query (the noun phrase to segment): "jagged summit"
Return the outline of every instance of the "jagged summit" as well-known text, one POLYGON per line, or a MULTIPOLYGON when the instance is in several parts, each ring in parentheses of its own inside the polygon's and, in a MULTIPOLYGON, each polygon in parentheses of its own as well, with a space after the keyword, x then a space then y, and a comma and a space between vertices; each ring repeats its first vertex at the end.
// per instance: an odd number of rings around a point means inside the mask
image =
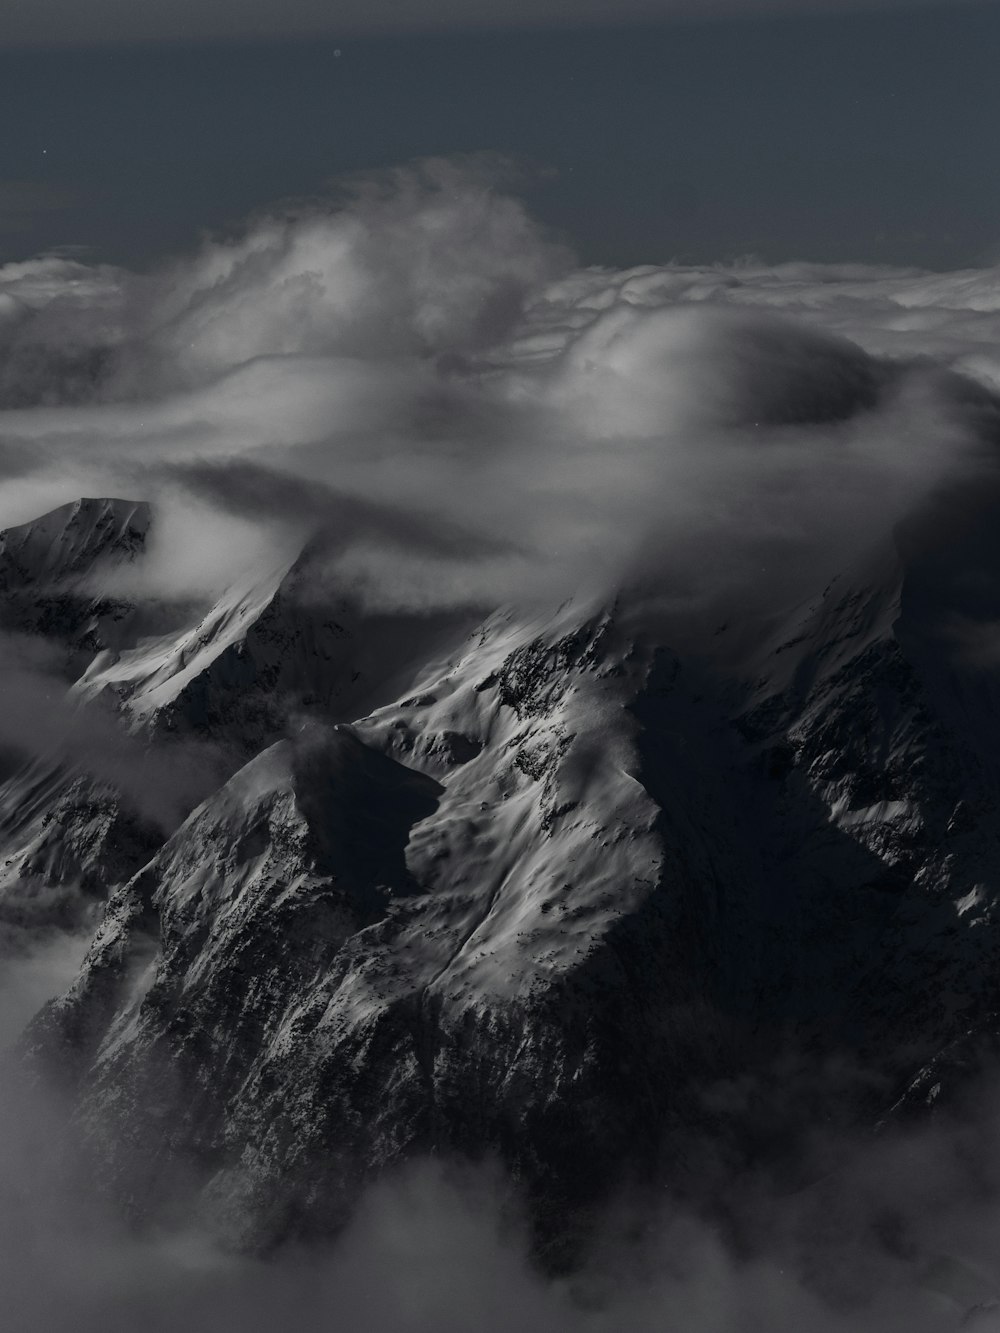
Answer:
POLYGON ((132 560, 143 548, 151 521, 150 507, 146 502, 111 498, 89 498, 85 497, 59 507, 29 522, 0 532, 0 589, 4 592, 20 588, 45 586, 79 578, 89 573, 98 562, 132 560))
MULTIPOLYGON (((607 605, 570 600, 548 613, 500 609, 473 624, 387 613, 377 617, 319 596, 300 559, 255 572, 171 632, 91 649, 75 697, 101 696, 152 749, 207 742, 229 746, 230 777, 153 848, 52 779, 18 775, 0 793, 24 810, 3 822, 8 857, 49 891, 75 873, 108 902, 77 983, 37 1020, 29 1045, 56 1055, 80 1124, 114 1190, 141 1217, 165 1207, 166 1181, 188 1181, 197 1211, 242 1244, 263 1245, 340 1226, 364 1180, 420 1151, 497 1155, 532 1196, 540 1232, 554 1247, 623 1174, 676 1181, 698 1161, 699 1134, 737 1156, 750 1144, 789 1153, 808 1118, 795 1087, 763 1127, 753 1107, 723 1097, 706 1110, 705 1087, 753 1081, 783 1051, 822 1065, 848 1052, 858 1079, 835 1109, 854 1124, 873 1125, 948 1044, 995 1021, 1000 971, 1000 777, 989 753, 1000 709, 980 660, 958 652, 943 620, 957 580, 964 614, 988 631, 1000 559, 985 522, 942 544, 931 539, 937 520, 898 532, 815 589, 803 604, 689 633, 626 592, 607 605), (72 837, 54 838, 48 824, 75 811, 72 837)), ((131 530, 117 510, 106 530, 131 530)))
POLYGON ((469 624, 468 614, 370 613, 343 594, 327 594, 313 582, 310 547, 249 569, 216 599, 164 633, 146 635, 137 642, 93 657, 76 686, 82 697, 108 696, 120 705, 133 726, 155 733, 196 734, 222 741, 247 755, 280 734, 289 715, 306 710, 328 721, 349 722, 394 696, 439 648, 450 648, 469 624))
POLYGON ((144 502, 106 498, 83 498, 53 510, 38 519, 0 532, 0 629, 37 634, 61 644, 66 651, 64 671, 71 680, 104 648, 128 642, 135 605, 101 585, 101 576, 142 558, 151 521, 150 507, 144 502))

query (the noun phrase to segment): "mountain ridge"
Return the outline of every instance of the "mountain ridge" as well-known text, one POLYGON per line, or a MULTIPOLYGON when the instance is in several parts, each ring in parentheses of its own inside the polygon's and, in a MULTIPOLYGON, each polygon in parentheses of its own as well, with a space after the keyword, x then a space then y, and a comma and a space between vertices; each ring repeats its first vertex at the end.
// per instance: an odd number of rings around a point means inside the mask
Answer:
MULTIPOLYGON (((872 1129, 965 1032, 988 1033, 998 1008, 996 775, 966 731, 983 670, 960 655, 941 670, 941 620, 954 573, 993 560, 985 534, 970 533, 965 551, 916 542, 911 532, 879 545, 796 609, 749 624, 675 638, 624 593, 609 603, 572 599, 553 611, 493 611, 470 632, 439 625, 415 650, 405 615, 394 626, 407 654, 373 677, 372 710, 346 721, 330 693, 311 706, 223 717, 236 731, 251 717, 227 777, 142 863, 107 876, 108 904, 75 984, 36 1017, 21 1046, 60 1072, 76 1126, 108 1189, 141 1221, 186 1204, 235 1244, 257 1250, 339 1228, 366 1180, 422 1152, 499 1157, 529 1195, 542 1251, 563 1263, 591 1211, 624 1177, 695 1189, 708 1139, 732 1162, 793 1158, 806 1113, 827 1086, 816 1072, 765 1111, 734 1091, 788 1056, 816 1069, 845 1056, 830 1114, 872 1129)), ((220 603, 228 627, 202 658, 160 657, 189 682, 209 676, 223 715, 233 688, 214 666, 243 641, 231 628, 242 592, 220 603)), ((255 626, 270 607, 308 657, 311 625, 272 593, 238 621, 255 626)), ((102 690, 118 664, 97 655, 73 690, 84 699, 102 690)), ((351 674, 354 635, 337 635, 339 672, 351 674)), ((143 745, 184 744, 140 727, 143 745)), ((269 695, 268 676, 234 684, 269 695)), ((290 684, 296 683, 296 649, 284 657, 290 684)))

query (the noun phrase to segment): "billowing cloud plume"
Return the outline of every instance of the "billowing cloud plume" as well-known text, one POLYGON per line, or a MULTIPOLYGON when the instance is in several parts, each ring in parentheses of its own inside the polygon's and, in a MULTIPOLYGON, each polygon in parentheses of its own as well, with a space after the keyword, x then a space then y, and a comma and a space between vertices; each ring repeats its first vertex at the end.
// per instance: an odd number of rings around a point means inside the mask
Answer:
POLYGON ((444 161, 426 161, 419 170, 393 171, 359 181, 345 207, 335 211, 306 207, 262 220, 237 241, 206 246, 194 260, 167 272, 136 293, 135 330, 148 357, 147 369, 169 366, 181 382, 229 370, 261 356, 342 356, 383 362, 405 357, 465 353, 502 341, 520 315, 527 296, 569 256, 543 240, 520 204, 492 189, 490 177, 503 166, 484 159, 463 168, 444 161))
POLYGON ((748 583, 784 596, 791 572, 806 578, 877 541, 940 480, 973 474, 991 456, 998 429, 1000 301, 994 271, 955 275, 808 266, 571 271, 568 253, 539 232, 520 204, 495 188, 484 170, 431 163, 371 180, 338 205, 309 205, 253 221, 245 232, 145 277, 51 260, 0 270, 13 348, 43 348, 0 418, 0 465, 8 472, 0 523, 21 521, 78 493, 145 494, 159 507, 159 552, 146 575, 163 595, 207 595, 255 560, 271 564, 297 543, 326 534, 317 578, 381 606, 440 607, 601 593, 652 577, 702 604, 748 583), (87 344, 93 372, 83 379, 69 352, 87 344))
POLYGON ((103 368, 108 347, 120 337, 123 284, 118 274, 111 268, 92 268, 56 256, 4 266, 0 300, 0 404, 6 407, 76 399, 90 395, 103 368))

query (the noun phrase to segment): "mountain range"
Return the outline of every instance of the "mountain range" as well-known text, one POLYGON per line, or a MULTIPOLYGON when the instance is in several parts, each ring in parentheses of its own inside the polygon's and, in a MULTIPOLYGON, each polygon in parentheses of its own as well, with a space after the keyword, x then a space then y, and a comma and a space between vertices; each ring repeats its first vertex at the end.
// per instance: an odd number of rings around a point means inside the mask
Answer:
POLYGON ((571 1267, 593 1219, 619 1191, 674 1191, 723 1216, 731 1173, 765 1167, 790 1190, 810 1188, 838 1163, 806 1151, 817 1122, 837 1134, 871 1136, 956 1106, 999 1044, 1000 710, 994 667, 1000 653, 1000 556, 994 486, 944 489, 806 596, 762 608, 736 599, 690 614, 665 607, 649 577, 606 597, 436 614, 371 610, 349 595, 316 592, 322 535, 277 565, 252 568, 211 604, 146 598, 140 577, 158 515, 141 501, 83 498, 0 535, 0 625, 10 660, 0 794, 0 947, 12 959, 62 938, 80 942, 71 984, 34 1014, 9 1058, 55 1085, 101 1187, 136 1224, 190 1215, 232 1246, 257 1252, 337 1232, 368 1181, 426 1154, 500 1161, 526 1198, 536 1251, 550 1267, 571 1267))

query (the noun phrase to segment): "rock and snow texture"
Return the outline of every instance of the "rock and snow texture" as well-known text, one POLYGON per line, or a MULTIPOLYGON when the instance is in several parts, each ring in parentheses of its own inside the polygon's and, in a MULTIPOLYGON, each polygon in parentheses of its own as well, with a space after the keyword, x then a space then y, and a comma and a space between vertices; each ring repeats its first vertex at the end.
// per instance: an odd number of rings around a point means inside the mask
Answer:
POLYGON ((20 651, 6 652, 2 684, 9 708, 28 714, 18 730, 42 747, 26 764, 18 761, 18 745, 3 756, 0 785, 0 954, 28 945, 38 930, 81 928, 105 895, 107 884, 141 866, 156 844, 153 834, 107 783, 95 783, 68 761, 57 739, 61 724, 30 713, 61 708, 60 697, 79 669, 112 644, 128 639, 135 608, 129 601, 100 593, 99 580, 142 556, 151 516, 147 504, 117 499, 82 499, 0 534, 0 633, 20 651), (29 666, 45 665, 45 673, 33 676, 22 661, 26 645, 29 666))
POLYGON ((99 595, 93 579, 135 559, 143 550, 149 526, 149 507, 145 503, 111 499, 84 499, 57 509, 32 522, 0 532, 0 629, 35 633, 54 638, 80 653, 92 654, 119 640, 132 607, 120 598, 99 595))
MULTIPOLYGON (((737 647, 732 623, 670 637, 638 596, 529 613, 496 611, 474 626, 320 608, 299 594, 295 563, 239 587, 172 628, 99 646, 69 692, 79 709, 119 702, 121 726, 152 752, 207 738, 229 746, 220 785, 172 830, 138 820, 114 783, 84 778, 64 761, 15 767, 2 790, 2 919, 8 937, 100 922, 73 986, 38 1015, 24 1043, 58 1070, 107 1187, 139 1217, 153 1216, 194 1192, 201 1217, 239 1244, 257 1247, 337 1228, 370 1175, 421 1151, 500 1157, 535 1199, 540 1238, 558 1250, 579 1219, 620 1181, 698 1173, 705 1139, 738 1158, 774 1151, 803 1124, 797 1088, 762 1114, 732 1090, 789 1051, 852 1058, 859 1074, 846 1100, 858 1124, 874 1124, 892 1108, 926 1100, 992 1033, 998 971, 997 702, 980 657, 948 654, 956 605, 968 624, 992 625, 993 542, 985 506, 983 520, 945 542, 939 515, 917 517, 807 600, 769 618, 737 647)), ((49 589, 83 577, 102 559, 139 559, 146 511, 107 501, 77 542, 72 507, 6 543, 49 589)))
POLYGON ((3 592, 30 586, 46 591, 53 585, 58 585, 90 575, 96 566, 134 558, 142 548, 148 531, 150 517, 148 504, 117 499, 84 498, 58 508, 34 521, 0 532, 0 566, 3 570, 3 592))
POLYGON ((195 734, 228 744, 248 756, 280 732, 290 712, 318 710, 323 717, 348 721, 410 672, 454 622, 454 617, 414 615, 404 619, 363 615, 343 598, 338 605, 317 598, 308 580, 312 552, 307 548, 297 558, 251 570, 220 597, 162 633, 148 634, 136 643, 97 654, 77 682, 75 689, 85 699, 107 698, 122 708, 134 728, 157 734, 195 734))

